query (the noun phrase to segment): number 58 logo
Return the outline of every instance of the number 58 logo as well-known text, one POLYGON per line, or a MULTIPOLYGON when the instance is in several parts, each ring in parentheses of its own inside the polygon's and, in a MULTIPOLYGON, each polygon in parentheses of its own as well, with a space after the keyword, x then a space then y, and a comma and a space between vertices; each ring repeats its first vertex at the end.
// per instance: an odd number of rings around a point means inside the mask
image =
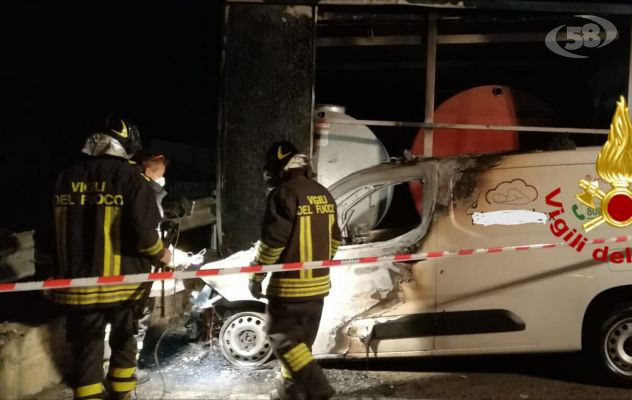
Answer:
POLYGON ((562 25, 550 31, 545 38, 545 43, 548 48, 555 53, 562 56, 572 58, 588 58, 584 55, 576 54, 572 52, 583 47, 590 48, 598 48, 606 46, 616 38, 617 34, 617 28, 609 21, 600 17, 599 16, 579 16, 594 22, 588 22, 582 26, 566 26, 567 43, 562 48, 558 42, 558 34, 565 25, 562 25), (605 38, 602 39, 601 31, 605 31, 605 38))

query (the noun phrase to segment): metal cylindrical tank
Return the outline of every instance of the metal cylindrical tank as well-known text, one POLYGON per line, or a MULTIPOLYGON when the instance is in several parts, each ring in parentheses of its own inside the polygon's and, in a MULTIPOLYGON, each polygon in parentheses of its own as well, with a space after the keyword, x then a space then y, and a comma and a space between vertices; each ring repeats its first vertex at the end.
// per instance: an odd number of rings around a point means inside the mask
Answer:
MULTIPOLYGON (((388 161, 389 156, 384 146, 371 130, 366 125, 351 125, 330 123, 329 120, 338 120, 351 121, 356 119, 346 114, 345 107, 332 105, 317 105, 315 109, 314 124, 314 148, 313 162, 318 181, 327 188, 340 179, 356 171, 388 161)), ((385 215, 389 207, 393 191, 393 187, 388 187, 374 193, 357 204, 354 208, 353 214, 348 217, 348 221, 340 220, 341 225, 347 223, 349 229, 369 230, 375 227, 385 215)), ((364 189, 368 193, 370 188, 364 189)))

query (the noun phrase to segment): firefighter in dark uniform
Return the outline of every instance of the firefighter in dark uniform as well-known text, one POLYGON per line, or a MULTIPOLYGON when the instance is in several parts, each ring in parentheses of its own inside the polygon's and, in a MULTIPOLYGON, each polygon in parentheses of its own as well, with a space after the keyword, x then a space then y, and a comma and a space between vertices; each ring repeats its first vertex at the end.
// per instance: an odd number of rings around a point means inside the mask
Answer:
MULTIPOLYGON (((51 224, 37 235, 37 251, 54 255, 51 276, 58 279, 149 273, 152 263, 169 261, 170 253, 163 245, 156 228, 160 219, 154 192, 147 177, 141 174, 129 159, 140 149, 140 137, 136 127, 123 119, 109 118, 104 130, 89 136, 82 150, 85 158, 65 169, 56 179, 53 190, 51 224)), ((75 399, 126 399, 131 397, 131 392, 135 387, 137 314, 140 301, 145 298, 146 284, 116 284, 97 287, 58 289, 51 292, 50 297, 67 312, 67 334, 74 356, 72 383, 75 399), (107 323, 112 325, 109 340, 112 351, 106 383, 107 393, 102 386, 103 376, 104 330, 107 323)))
MULTIPOLYGON (((277 142, 269 149, 264 173, 269 184, 273 189, 268 196, 261 234, 254 263, 263 264, 315 261, 332 259, 340 243, 340 231, 338 226, 335 201, 327 189, 312 179, 314 175, 307 157, 301 153, 289 142, 277 142)), ((272 273, 266 292, 268 301, 266 330, 276 356, 282 363, 281 376, 276 382, 276 389, 271 392, 270 399, 299 399, 318 400, 331 398, 335 393, 311 353, 311 347, 316 337, 323 307, 323 299, 330 291, 329 269, 315 269, 272 273)), ((257 298, 262 296, 262 281, 266 274, 255 274, 250 277, 249 291, 257 298)))

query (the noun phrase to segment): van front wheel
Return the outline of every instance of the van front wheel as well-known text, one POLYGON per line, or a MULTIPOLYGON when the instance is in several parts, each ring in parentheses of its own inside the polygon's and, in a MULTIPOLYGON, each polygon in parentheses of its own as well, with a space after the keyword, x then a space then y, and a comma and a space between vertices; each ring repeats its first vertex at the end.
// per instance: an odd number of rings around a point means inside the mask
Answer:
POLYGON ((589 345, 593 361, 597 361, 604 377, 611 383, 620 386, 632 387, 632 304, 620 304, 612 309, 612 310, 602 321, 597 331, 594 331, 589 345))
POLYGON ((254 311, 242 311, 233 315, 224 322, 220 331, 219 338, 220 348, 225 359, 235 366, 242 368, 255 368, 267 362, 272 354, 272 349, 265 333, 265 315, 254 311))

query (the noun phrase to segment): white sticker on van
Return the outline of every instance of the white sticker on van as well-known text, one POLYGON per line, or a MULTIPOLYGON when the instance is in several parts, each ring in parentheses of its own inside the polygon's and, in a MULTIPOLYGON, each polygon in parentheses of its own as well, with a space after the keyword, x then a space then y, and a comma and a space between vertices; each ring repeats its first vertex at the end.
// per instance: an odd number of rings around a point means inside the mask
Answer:
POLYGON ((535 223, 546 224, 548 216, 544 213, 525 210, 501 210, 503 211, 481 212, 475 212, 472 216, 472 220, 474 224, 486 226, 495 225, 518 225, 530 223, 535 223))

